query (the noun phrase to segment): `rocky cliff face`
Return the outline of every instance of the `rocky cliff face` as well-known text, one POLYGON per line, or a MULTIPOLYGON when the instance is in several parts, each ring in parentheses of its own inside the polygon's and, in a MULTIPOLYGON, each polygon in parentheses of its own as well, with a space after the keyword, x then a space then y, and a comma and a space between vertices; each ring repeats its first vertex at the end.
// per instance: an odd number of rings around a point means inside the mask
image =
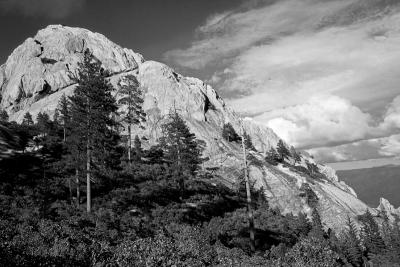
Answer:
POLYGON ((380 203, 378 207, 377 208, 378 212, 379 212, 387 216, 391 221, 395 221, 395 220, 400 218, 400 208, 398 208, 396 209, 388 200, 384 198, 380 198, 380 203))
MULTIPOLYGON (((116 45, 100 34, 83 29, 54 25, 39 31, 34 38, 29 38, 12 53, 5 64, 0 67, 0 85, 1 99, 0 108, 7 110, 12 120, 21 121, 25 112, 29 112, 35 117, 38 112, 46 112, 52 115, 62 94, 71 95, 75 87, 68 76, 68 72, 76 70, 77 64, 83 57, 83 51, 88 47, 102 63, 104 68, 111 72, 110 80, 115 85, 122 76, 132 74, 137 77, 145 92, 144 108, 147 114, 147 124, 145 130, 136 129, 135 133, 147 137, 147 146, 154 144, 161 135, 160 127, 172 107, 178 111, 198 138, 204 140, 207 145, 204 155, 210 159, 203 166, 221 177, 221 181, 229 185, 235 184, 242 168, 240 145, 224 141, 221 134, 223 124, 229 122, 240 132, 240 117, 224 103, 213 88, 198 79, 182 76, 166 65, 152 61, 145 61, 141 55, 116 45)), ((354 191, 345 184, 339 181, 334 171, 326 166, 319 166, 325 178, 316 180, 306 175, 282 166, 271 166, 264 161, 264 154, 280 140, 272 130, 249 119, 244 119, 243 124, 246 131, 250 135, 257 150, 250 153, 250 177, 257 187, 263 187, 271 206, 279 207, 282 212, 289 213, 310 212, 310 208, 300 189, 303 183, 308 183, 319 199, 318 209, 326 225, 335 229, 340 228, 348 215, 353 217, 366 211, 369 207, 358 199, 354 191)), ((114 92, 118 98, 118 89, 114 92)))

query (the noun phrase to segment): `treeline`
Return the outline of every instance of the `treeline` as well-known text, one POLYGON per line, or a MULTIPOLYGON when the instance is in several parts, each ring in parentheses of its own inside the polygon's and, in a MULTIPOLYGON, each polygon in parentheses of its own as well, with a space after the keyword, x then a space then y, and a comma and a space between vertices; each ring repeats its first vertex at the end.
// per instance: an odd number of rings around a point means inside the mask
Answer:
MULTIPOLYGON (((0 159, 0 266, 346 266, 360 266, 366 263, 394 266, 399 263, 400 231, 398 225, 386 221, 380 228, 369 213, 359 219, 363 226, 360 233, 353 222, 349 221, 349 230, 340 235, 325 229, 318 213, 319 199, 310 186, 303 186, 304 197, 313 211, 310 219, 305 215, 283 215, 276 209, 270 207, 263 191, 250 188, 253 210, 255 251, 250 244, 245 184, 242 180, 236 188, 229 188, 218 183, 219 178, 201 169, 203 142, 197 139, 174 109, 162 126, 163 135, 155 146, 146 149, 142 147, 142 139, 137 136, 132 140, 134 124, 139 127, 146 117, 142 109, 143 98, 139 83, 132 75, 122 79, 119 84, 121 97, 116 100, 111 93, 113 89, 107 79, 108 74, 88 51, 78 71, 73 76, 79 85, 71 97, 62 97, 53 119, 41 112, 34 121, 28 112, 20 124, 2 119, 3 128, 19 137, 9 147, 10 153, 0 159), (117 104, 127 107, 118 113, 117 104)), ((248 134, 243 140, 247 149, 254 149, 248 134)), ((238 136, 221 134, 230 141, 239 143, 238 136)))

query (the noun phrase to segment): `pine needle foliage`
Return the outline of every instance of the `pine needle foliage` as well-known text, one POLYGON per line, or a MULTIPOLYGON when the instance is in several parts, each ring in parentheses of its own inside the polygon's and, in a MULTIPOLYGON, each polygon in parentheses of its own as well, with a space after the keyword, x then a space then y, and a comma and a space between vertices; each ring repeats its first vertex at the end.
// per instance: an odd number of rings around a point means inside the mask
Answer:
POLYGON ((368 209, 365 214, 359 216, 359 219, 362 224, 362 235, 363 243, 366 249, 366 251, 370 259, 374 255, 378 255, 383 253, 385 249, 385 244, 380 234, 380 230, 378 225, 373 216, 368 209))
POLYGON ((91 208, 90 199, 90 184, 92 179, 94 170, 98 170, 106 168, 113 167, 115 158, 112 154, 117 146, 119 137, 115 130, 117 124, 114 119, 113 115, 117 110, 117 104, 115 99, 111 93, 113 88, 107 79, 109 73, 103 69, 100 63, 89 50, 85 50, 83 62, 78 63, 78 69, 77 73, 70 75, 71 80, 79 84, 76 89, 74 95, 70 97, 71 107, 71 144, 74 150, 85 151, 85 155, 87 182, 87 210, 89 213, 91 208))
POLYGON ((344 234, 342 237, 343 243, 343 251, 349 263, 350 263, 354 266, 362 266, 363 260, 363 251, 361 245, 361 241, 359 237, 359 233, 355 224, 352 220, 348 217, 346 225, 348 229, 344 234))
POLYGON ((132 125, 138 125, 142 126, 141 124, 146 121, 146 115, 143 109, 143 92, 138 81, 135 76, 129 75, 122 78, 119 82, 119 90, 118 94, 121 96, 118 100, 118 105, 124 105, 125 109, 119 114, 122 119, 122 122, 126 124, 128 129, 128 158, 129 164, 131 161, 132 139, 132 125))
POLYGON ((191 133, 187 125, 177 112, 172 112, 169 116, 168 122, 162 125, 163 136, 160 140, 160 146, 163 150, 164 160, 178 172, 183 174, 192 175, 200 168, 200 165, 203 161, 202 157, 203 145, 204 142, 197 140, 195 134, 191 133))

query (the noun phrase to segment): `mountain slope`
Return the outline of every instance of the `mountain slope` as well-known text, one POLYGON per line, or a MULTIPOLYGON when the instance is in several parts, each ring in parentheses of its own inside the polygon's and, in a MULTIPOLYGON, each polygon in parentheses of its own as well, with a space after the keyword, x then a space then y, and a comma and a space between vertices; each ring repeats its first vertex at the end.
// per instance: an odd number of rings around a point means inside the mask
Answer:
MULTIPOLYGON (((0 85, 2 98, 0 107, 8 111, 12 120, 20 121, 25 112, 30 112, 35 117, 37 113, 42 111, 53 114, 61 94, 71 95, 75 87, 68 76, 68 72, 76 70, 77 64, 82 58, 83 52, 87 47, 102 63, 104 68, 110 71, 110 81, 115 85, 120 77, 129 74, 136 75, 145 92, 144 107, 147 117, 146 130, 136 129, 134 132, 147 137, 146 147, 154 144, 161 135, 160 126, 172 108, 180 113, 196 136, 206 142, 205 156, 210 159, 203 165, 220 177, 221 181, 229 185, 234 185, 242 171, 241 150, 238 144, 228 142, 222 138, 222 126, 229 121, 239 133, 241 117, 231 110, 211 87, 200 80, 195 78, 184 77, 162 63, 144 60, 142 56, 128 49, 122 48, 110 41, 102 35, 83 29, 52 25, 42 30, 33 38, 28 39, 12 53, 5 64, 0 67, 0 85)), ((353 217, 364 212, 369 207, 357 198, 353 190, 338 179, 334 171, 326 166, 318 166, 326 178, 314 179, 307 175, 280 165, 273 166, 265 162, 264 156, 271 146, 276 146, 279 139, 273 131, 246 118, 243 122, 246 131, 251 137, 258 152, 251 152, 250 168, 250 176, 256 187, 263 188, 271 206, 277 207, 284 213, 310 212, 310 208, 300 189, 303 183, 308 183, 319 199, 318 209, 326 225, 338 230, 349 215, 353 217)), ((114 92, 118 98, 118 91, 114 92)), ((304 158, 301 164, 305 165, 304 158)))
POLYGON ((371 206, 377 206, 381 197, 388 199, 394 206, 399 207, 400 205, 400 166, 384 166, 372 168, 340 171, 337 172, 340 178, 351 186, 356 190, 360 199, 361 199, 371 206))

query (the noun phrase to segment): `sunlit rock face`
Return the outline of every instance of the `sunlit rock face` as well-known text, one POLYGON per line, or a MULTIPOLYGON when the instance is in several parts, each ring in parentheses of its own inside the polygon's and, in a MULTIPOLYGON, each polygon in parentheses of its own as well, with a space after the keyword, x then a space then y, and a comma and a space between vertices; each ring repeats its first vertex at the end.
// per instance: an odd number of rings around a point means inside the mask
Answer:
POLYGON ((84 29, 65 27, 58 25, 53 25, 39 31, 34 38, 29 38, 21 45, 14 50, 5 64, 0 67, 1 107, 9 112, 12 119, 19 121, 25 111, 30 110, 35 115, 41 111, 53 112, 57 101, 61 95, 60 92, 71 94, 73 83, 69 77, 70 72, 76 70, 78 62, 82 60, 84 51, 89 48, 93 53, 112 74, 116 74, 136 69, 144 61, 142 56, 128 49, 124 49, 110 41, 102 35, 84 29))
POLYGON ((378 211, 388 217, 389 220, 393 222, 397 219, 400 218, 400 207, 396 209, 388 200, 384 198, 380 198, 380 203, 378 207, 377 208, 378 211))
POLYGON ((136 76, 145 92, 144 109, 147 115, 147 120, 145 130, 135 129, 134 134, 147 138, 143 145, 148 147, 156 143, 162 133, 160 127, 171 111, 179 112, 197 138, 205 141, 206 145, 204 156, 210 160, 204 163, 204 168, 212 172, 224 183, 234 187, 243 173, 242 151, 239 144, 228 142, 222 138, 222 128, 225 123, 231 123, 237 132, 241 133, 242 127, 250 136, 257 151, 250 152, 249 169, 250 177, 256 188, 263 188, 270 205, 278 208, 285 213, 295 213, 303 212, 310 214, 311 210, 300 189, 304 183, 308 183, 319 199, 318 209, 326 226, 338 230, 344 223, 348 215, 352 217, 365 212, 368 206, 358 199, 353 189, 339 181, 334 171, 326 166, 318 165, 325 178, 316 180, 307 175, 280 165, 272 166, 264 160, 266 152, 279 141, 279 137, 270 129, 249 119, 242 119, 220 98, 215 90, 201 80, 183 76, 164 64, 152 61, 145 61, 141 55, 129 49, 121 48, 102 35, 83 29, 53 25, 39 31, 35 37, 29 38, 12 53, 5 64, 0 67, 1 108, 7 110, 12 120, 21 121, 25 112, 30 112, 35 118, 38 112, 46 112, 52 115, 62 94, 71 95, 76 85, 69 79, 69 73, 77 71, 77 63, 82 60, 84 50, 89 49, 102 62, 102 66, 111 73, 109 79, 116 89, 114 93, 118 99, 118 80, 127 74, 136 76))

